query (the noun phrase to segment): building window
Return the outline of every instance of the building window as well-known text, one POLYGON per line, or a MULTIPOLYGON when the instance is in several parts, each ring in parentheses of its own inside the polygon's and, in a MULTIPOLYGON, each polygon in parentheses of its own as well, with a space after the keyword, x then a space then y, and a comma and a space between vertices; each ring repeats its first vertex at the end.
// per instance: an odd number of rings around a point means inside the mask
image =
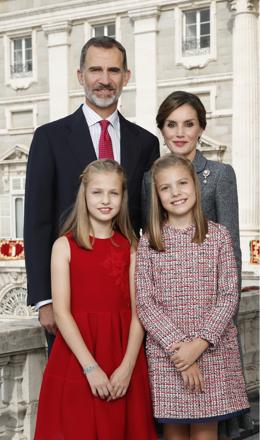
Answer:
POLYGON ((209 53, 210 49, 210 9, 209 8, 205 9, 188 11, 183 12, 183 44, 182 51, 184 56, 187 56, 201 54, 205 54, 209 53))
POLYGON ((14 218, 15 222, 14 227, 14 234, 15 238, 20 239, 24 238, 23 237, 23 228, 24 208, 24 197, 18 196, 17 196, 13 198, 14 206, 14 218))
POLYGON ((104 36, 108 36, 114 38, 116 37, 116 32, 115 23, 108 23, 106 24, 94 25, 93 28, 93 36, 97 37, 104 36))
POLYGON ((10 39, 11 45, 11 77, 16 77, 31 76, 33 68, 32 53, 32 40, 31 36, 25 36, 27 37, 16 38, 10 39))
POLYGON ((17 177, 11 177, 11 186, 12 208, 12 238, 19 239, 23 239, 23 230, 24 208, 24 201, 25 181, 25 177, 17 177))

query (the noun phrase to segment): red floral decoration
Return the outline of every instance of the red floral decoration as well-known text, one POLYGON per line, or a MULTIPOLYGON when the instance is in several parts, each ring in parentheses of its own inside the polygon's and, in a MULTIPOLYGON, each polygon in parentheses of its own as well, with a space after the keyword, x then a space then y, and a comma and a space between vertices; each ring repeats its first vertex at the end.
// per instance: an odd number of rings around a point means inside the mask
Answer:
POLYGON ((250 243, 250 263, 256 264, 260 264, 260 240, 251 240, 250 243))
POLYGON ((0 240, 0 259, 5 260, 24 259, 24 246, 23 241, 19 240, 0 240))

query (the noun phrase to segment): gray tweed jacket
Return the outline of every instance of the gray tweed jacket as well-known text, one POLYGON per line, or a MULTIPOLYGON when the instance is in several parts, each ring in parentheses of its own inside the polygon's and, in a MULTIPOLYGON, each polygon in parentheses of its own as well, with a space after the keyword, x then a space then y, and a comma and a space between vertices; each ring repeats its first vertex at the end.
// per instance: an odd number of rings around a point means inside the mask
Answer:
MULTIPOLYGON (((241 255, 239 233, 238 204, 236 177, 233 169, 230 165, 206 159, 197 149, 196 155, 193 161, 193 165, 197 173, 201 187, 201 199, 203 211, 208 219, 226 226, 231 235, 233 243, 235 257, 238 269, 239 278, 241 278, 241 255)), ((150 172, 146 172, 144 176, 142 190, 143 225, 147 223, 147 219, 150 203, 150 172)))

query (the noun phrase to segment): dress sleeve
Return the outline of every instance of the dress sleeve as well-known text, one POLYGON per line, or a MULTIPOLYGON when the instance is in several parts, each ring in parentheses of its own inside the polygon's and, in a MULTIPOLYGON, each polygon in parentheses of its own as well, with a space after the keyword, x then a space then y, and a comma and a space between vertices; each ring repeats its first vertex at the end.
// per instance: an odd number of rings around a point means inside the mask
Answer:
POLYGON ((170 348, 173 343, 188 339, 186 335, 179 329, 175 326, 170 317, 158 303, 156 296, 157 289, 153 281, 152 269, 151 252, 148 240, 146 236, 142 236, 140 240, 137 252, 137 264, 135 277, 136 281, 137 311, 138 315, 144 327, 154 340, 166 351, 170 348))
POLYGON ((225 226, 231 234, 236 262, 238 270, 239 282, 240 285, 241 269, 241 254, 239 232, 238 198, 237 189, 236 178, 235 173, 233 169, 230 165, 225 165, 222 169, 217 182, 216 193, 216 200, 215 198, 216 206, 217 222, 225 226))
POLYGON ((204 320, 202 328, 196 332, 196 337, 200 337, 207 340, 211 344, 211 348, 215 348, 227 326, 231 321, 237 310, 239 300, 238 285, 238 279, 236 265, 231 238, 227 229, 222 226, 220 230, 220 241, 218 257, 217 280, 217 297, 216 302, 204 320))

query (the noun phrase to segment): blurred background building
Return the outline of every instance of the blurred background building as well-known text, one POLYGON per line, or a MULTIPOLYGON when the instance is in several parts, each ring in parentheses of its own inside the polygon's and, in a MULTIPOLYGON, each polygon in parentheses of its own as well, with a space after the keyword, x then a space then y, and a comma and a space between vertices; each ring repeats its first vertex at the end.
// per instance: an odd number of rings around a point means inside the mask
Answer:
POLYGON ((259 2, 255 0, 77 0, 0 0, 0 153, 0 392, 0 439, 32 439, 39 383, 45 359, 44 338, 33 318, 34 311, 26 306, 26 278, 23 255, 23 217, 26 164, 32 136, 36 127, 71 113, 84 101, 83 91, 78 82, 76 73, 82 46, 91 36, 108 35, 119 40, 126 48, 132 76, 120 99, 120 110, 125 117, 141 125, 159 136, 155 122, 158 106, 169 93, 175 90, 186 90, 198 95, 206 106, 208 123, 201 147, 208 157, 233 164, 237 177, 240 208, 240 227, 243 258, 243 289, 240 318, 248 390, 255 391, 258 387, 258 330, 260 246, 259 237, 259 159, 260 141, 259 137, 260 117, 260 33, 259 2))

